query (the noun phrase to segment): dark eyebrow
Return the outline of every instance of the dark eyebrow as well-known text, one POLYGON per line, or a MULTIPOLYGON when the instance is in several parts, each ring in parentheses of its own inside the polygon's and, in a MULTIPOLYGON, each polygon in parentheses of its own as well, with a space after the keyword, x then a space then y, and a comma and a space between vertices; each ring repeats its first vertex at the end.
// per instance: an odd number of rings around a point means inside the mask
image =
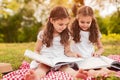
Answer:
POLYGON ((66 25, 70 24, 68 23, 66 24, 64 25, 66 25))

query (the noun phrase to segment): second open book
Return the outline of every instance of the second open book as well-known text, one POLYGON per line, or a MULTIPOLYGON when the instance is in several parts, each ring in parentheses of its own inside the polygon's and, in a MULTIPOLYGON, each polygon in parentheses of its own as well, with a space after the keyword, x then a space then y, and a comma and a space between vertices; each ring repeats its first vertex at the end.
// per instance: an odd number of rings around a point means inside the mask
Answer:
POLYGON ((48 58, 45 56, 38 54, 35 53, 30 50, 26 50, 24 54, 26 56, 32 59, 40 62, 49 66, 54 67, 61 65, 63 65, 75 62, 77 63, 79 68, 86 69, 95 69, 105 67, 111 67, 111 64, 115 61, 112 59, 108 58, 104 56, 98 57, 83 58, 68 57, 67 56, 54 58, 48 58))

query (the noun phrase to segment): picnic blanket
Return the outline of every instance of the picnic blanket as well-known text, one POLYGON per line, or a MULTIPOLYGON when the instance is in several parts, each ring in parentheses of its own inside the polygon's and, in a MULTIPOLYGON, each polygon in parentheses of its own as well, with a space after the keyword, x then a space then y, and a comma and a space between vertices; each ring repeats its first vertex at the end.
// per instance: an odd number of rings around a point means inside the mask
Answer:
MULTIPOLYGON (((5 75, 4 75, 2 80, 24 80, 24 75, 29 71, 30 67, 29 63, 25 61, 23 61, 22 64, 18 70, 11 72, 5 75)), ((64 72, 59 71, 53 72, 55 71, 52 71, 50 72, 44 77, 39 80, 74 80, 72 76, 71 75, 64 72)), ((116 60, 120 62, 120 55, 109 55, 108 57, 112 59, 116 60)), ((120 71, 118 71, 115 76, 120 77, 120 71)), ((86 80, 90 80, 92 79, 88 79, 86 80)))
MULTIPOLYGON (((109 55, 108 57, 117 61, 120 62, 120 55, 109 55)), ((120 71, 117 71, 116 75, 114 75, 120 78, 120 71)))
MULTIPOLYGON (((23 78, 26 73, 27 73, 30 68, 29 63, 28 63, 24 61, 20 67, 21 68, 17 70, 9 73, 6 75, 4 75, 2 80, 24 80, 24 78, 23 78)), ((70 75, 66 73, 60 71, 54 72, 52 71, 50 72, 44 77, 39 80, 73 80, 73 77, 70 75)))

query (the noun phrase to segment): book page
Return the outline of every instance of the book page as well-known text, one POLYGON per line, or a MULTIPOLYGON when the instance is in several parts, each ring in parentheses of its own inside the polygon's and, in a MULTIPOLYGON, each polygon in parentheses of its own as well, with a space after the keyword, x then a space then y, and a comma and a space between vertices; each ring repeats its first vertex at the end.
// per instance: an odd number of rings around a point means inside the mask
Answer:
POLYGON ((53 67, 54 66, 54 62, 53 64, 52 59, 50 59, 45 56, 35 53, 34 52, 30 50, 26 50, 24 54, 24 56, 26 56, 32 59, 40 62, 49 66, 53 67))
POLYGON ((101 57, 91 57, 89 58, 85 58, 83 62, 78 62, 78 64, 79 68, 86 69, 95 69, 105 67, 110 67, 110 64, 101 59, 101 57))
MULTIPOLYGON (((61 62, 65 62, 67 63, 63 63, 63 64, 67 64, 73 62, 75 62, 83 60, 83 59, 80 58, 70 57, 65 56, 61 57, 52 58, 48 58, 45 56, 35 53, 30 50, 26 50, 24 54, 26 56, 30 58, 40 62, 49 66, 54 67, 57 63, 61 62)), ((59 64, 59 65, 63 65, 61 64, 59 64)))
POLYGON ((111 65, 115 60, 112 59, 104 56, 101 56, 101 59, 107 63, 111 65))

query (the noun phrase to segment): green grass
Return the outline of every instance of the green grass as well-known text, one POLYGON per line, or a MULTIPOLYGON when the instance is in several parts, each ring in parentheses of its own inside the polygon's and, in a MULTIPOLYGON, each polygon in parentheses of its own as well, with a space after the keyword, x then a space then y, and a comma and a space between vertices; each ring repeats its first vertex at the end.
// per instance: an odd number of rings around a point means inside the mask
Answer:
MULTIPOLYGON (((30 58, 24 57, 24 53, 26 49, 29 49, 34 50, 35 42, 32 42, 28 43, 0 43, 0 62, 7 62, 12 64, 13 70, 14 70, 18 69, 21 64, 24 60, 29 62, 32 60, 28 59, 30 58)), ((111 34, 107 36, 105 35, 103 35, 102 40, 104 47, 105 50, 103 54, 104 55, 106 56, 112 54, 118 54, 119 56, 120 52, 120 45, 119 47, 120 43, 120 33, 119 35, 115 34, 111 34)))
POLYGON ((102 42, 105 50, 103 54, 103 55, 107 55, 106 56, 111 54, 115 54, 120 55, 120 34, 108 34, 110 35, 105 36, 107 35, 103 35, 102 38, 102 42))
POLYGON ((31 60, 29 59, 25 57, 24 58, 24 53, 26 49, 29 49, 34 50, 35 43, 33 42, 29 43, 0 43, 0 62, 7 62, 12 64, 13 70, 14 70, 18 69, 22 62, 23 60, 24 62, 24 60, 29 62, 31 60))

